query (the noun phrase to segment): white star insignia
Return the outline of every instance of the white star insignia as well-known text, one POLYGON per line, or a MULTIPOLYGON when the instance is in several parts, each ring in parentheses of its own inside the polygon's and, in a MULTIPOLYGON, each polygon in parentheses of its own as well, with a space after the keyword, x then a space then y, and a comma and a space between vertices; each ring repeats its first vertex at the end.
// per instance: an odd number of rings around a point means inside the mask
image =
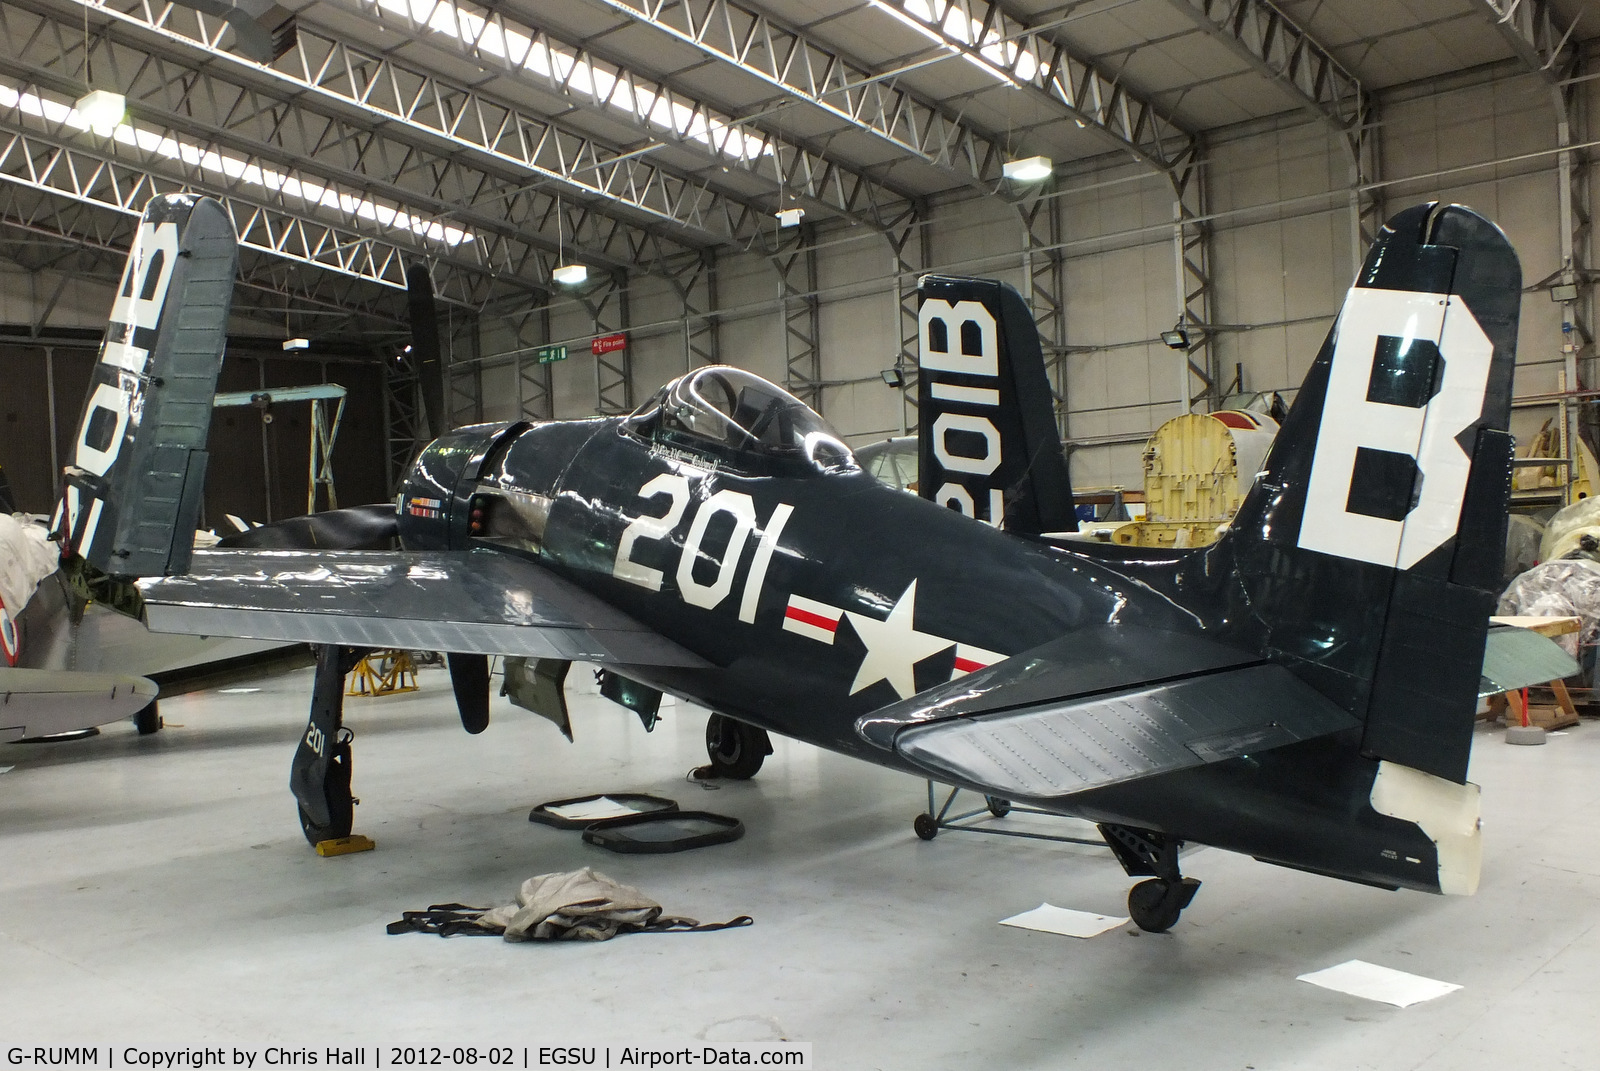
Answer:
POLYGON ((851 696, 882 680, 887 680, 901 698, 908 698, 917 691, 914 679, 914 666, 923 659, 953 646, 953 641, 916 630, 913 625, 916 583, 914 579, 897 601, 887 618, 880 621, 849 610, 845 614, 867 649, 850 691, 851 696))

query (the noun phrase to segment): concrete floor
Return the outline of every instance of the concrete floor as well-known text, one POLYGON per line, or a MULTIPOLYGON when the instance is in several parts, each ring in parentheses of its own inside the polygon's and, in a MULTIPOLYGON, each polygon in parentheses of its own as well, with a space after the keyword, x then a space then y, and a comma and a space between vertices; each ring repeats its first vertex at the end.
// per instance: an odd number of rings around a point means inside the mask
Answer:
POLYGON ((1600 1065, 1600 727, 1592 721, 1540 748, 1504 747, 1496 730, 1479 728, 1472 773, 1484 787, 1485 865, 1481 892, 1467 899, 1376 891, 1197 848, 1184 867, 1206 884, 1171 935, 1142 935, 1128 925, 1087 942, 995 924, 1040 902, 1121 915, 1128 881, 1105 850, 951 832, 923 844, 910 831, 924 798, 923 783, 784 740, 757 779, 708 791, 684 778, 702 759, 703 712, 669 705, 655 734, 591 693, 574 699, 575 746, 544 721, 496 701, 496 723, 476 739, 459 731, 442 670, 428 670, 418 694, 348 702, 347 722, 356 732, 357 829, 378 841, 376 852, 322 860, 303 842, 285 784, 291 752, 304 723, 310 671, 275 679, 248 694, 205 693, 162 702, 168 729, 144 739, 123 723, 86 742, 1 746, 0 868, 0 1044, 187 1046, 653 1044, 784 1039, 812 1042, 815 1068, 1217 1068, 1592 1069, 1600 1065), (706 934, 625 937, 608 943, 512 945, 493 939, 385 935, 385 923, 436 901, 506 901, 524 877, 586 865, 638 886, 675 912, 710 921, 751 913, 753 928, 706 934), (673 856, 617 856, 525 819, 530 805, 557 797, 640 789, 743 819, 743 841, 673 856), (1317 988, 1294 977, 1354 958, 1462 984, 1463 990, 1404 1011, 1317 988))

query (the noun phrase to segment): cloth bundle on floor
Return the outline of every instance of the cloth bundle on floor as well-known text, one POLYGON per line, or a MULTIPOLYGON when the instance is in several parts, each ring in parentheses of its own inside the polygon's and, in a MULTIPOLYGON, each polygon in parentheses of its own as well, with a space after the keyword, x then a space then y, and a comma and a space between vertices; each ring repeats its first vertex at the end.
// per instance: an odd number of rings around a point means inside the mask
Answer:
POLYGON ((701 932, 750 925, 753 919, 743 915, 724 923, 702 924, 691 918, 663 915, 663 906, 634 888, 586 867, 576 871, 539 875, 525 880, 519 890, 517 902, 487 909, 452 903, 431 906, 425 911, 409 911, 386 928, 389 934, 420 932, 448 936, 465 935, 502 936, 509 941, 544 940, 607 940, 621 933, 656 932, 701 932))

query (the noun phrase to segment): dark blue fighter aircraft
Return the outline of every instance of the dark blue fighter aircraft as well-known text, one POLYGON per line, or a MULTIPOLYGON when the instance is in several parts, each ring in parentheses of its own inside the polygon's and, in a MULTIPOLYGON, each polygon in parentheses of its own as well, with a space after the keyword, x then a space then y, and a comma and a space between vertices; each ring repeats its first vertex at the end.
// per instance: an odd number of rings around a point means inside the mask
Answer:
POLYGON ((1470 894, 1479 873, 1478 788, 1465 782, 1474 709, 1500 572, 1513 451, 1508 424, 1521 281, 1517 257, 1498 228, 1463 207, 1426 204, 1395 215, 1371 250, 1239 514, 1215 545, 1171 552, 1067 542, 1074 505, 1034 325, 1018 295, 998 283, 930 276, 921 283, 921 499, 878 484, 816 413, 781 389, 739 368, 704 366, 668 384, 628 417, 477 425, 442 434, 419 455, 394 506, 399 550, 271 549, 188 550, 234 257, 228 224, 216 203, 180 196, 151 203, 133 253, 85 414, 58 524, 66 550, 119 577, 170 577, 141 585, 153 630, 313 642, 320 651, 310 722, 290 778, 309 840, 347 834, 351 819, 349 733, 341 727, 342 676, 363 649, 392 646, 446 651, 464 725, 475 733, 488 724, 488 655, 505 656, 512 698, 568 727, 561 683, 573 659, 600 664, 607 694, 652 722, 663 692, 715 710, 707 741, 722 772, 750 776, 775 732, 920 776, 1096 822, 1128 874, 1148 876, 1129 893, 1130 914, 1147 931, 1171 927, 1199 884, 1179 873, 1179 845, 1199 841, 1301 869, 1389 888, 1470 894))

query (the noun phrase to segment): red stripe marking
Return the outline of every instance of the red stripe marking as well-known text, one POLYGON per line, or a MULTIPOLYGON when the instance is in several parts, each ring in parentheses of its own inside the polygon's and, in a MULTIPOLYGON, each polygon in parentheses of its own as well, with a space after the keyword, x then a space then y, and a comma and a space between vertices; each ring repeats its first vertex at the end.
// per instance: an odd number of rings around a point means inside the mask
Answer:
POLYGON ((1245 430, 1253 430, 1261 427, 1260 421, 1250 416, 1236 411, 1223 411, 1210 414, 1214 419, 1230 428, 1245 430))
POLYGON ((830 632, 835 632, 838 625, 838 620, 825 617, 790 605, 786 611, 786 617, 807 624, 818 627, 830 632))
POLYGON ((971 673, 983 668, 987 668, 986 664, 958 656, 955 660, 954 665, 955 669, 967 673, 971 673))

